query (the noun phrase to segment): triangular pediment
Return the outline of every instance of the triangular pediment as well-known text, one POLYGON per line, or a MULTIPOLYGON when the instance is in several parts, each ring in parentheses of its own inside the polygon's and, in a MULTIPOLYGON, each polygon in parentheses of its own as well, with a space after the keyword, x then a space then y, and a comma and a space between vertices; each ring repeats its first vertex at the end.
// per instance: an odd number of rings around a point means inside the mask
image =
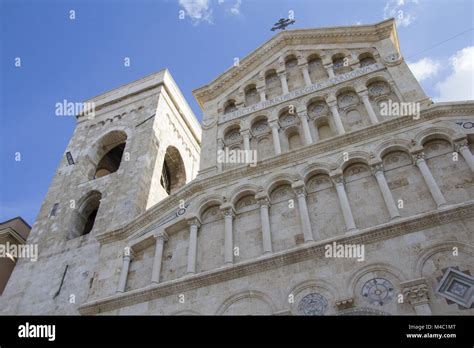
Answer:
POLYGON ((391 38, 398 49, 399 47, 394 19, 390 19, 371 25, 341 26, 337 27, 288 30, 280 32, 249 54, 244 58, 240 60, 238 66, 234 66, 224 72, 208 84, 194 90, 193 93, 202 109, 205 102, 213 99, 229 88, 237 81, 242 79, 274 55, 291 46, 300 45, 323 44, 341 44, 341 48, 344 44, 351 44, 357 42, 376 42, 387 38, 391 38))

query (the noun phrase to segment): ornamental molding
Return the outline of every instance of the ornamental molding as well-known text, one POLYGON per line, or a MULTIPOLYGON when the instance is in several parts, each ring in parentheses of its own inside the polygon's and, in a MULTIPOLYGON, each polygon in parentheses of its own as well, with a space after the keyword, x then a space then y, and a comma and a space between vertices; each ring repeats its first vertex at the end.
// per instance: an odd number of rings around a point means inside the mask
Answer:
POLYGON ((188 275, 171 281, 148 286, 143 288, 117 294, 101 299, 82 304, 78 308, 79 313, 83 315, 90 315, 109 312, 124 307, 188 291, 239 278, 301 262, 317 258, 324 259, 325 245, 334 241, 341 244, 373 244, 378 242, 446 224, 452 222, 470 218, 474 212, 474 201, 472 200, 464 203, 453 205, 442 211, 437 210, 401 219, 377 226, 361 230, 355 233, 347 234, 320 241, 307 243, 291 249, 266 255, 259 258, 192 275, 188 275))
POLYGON ((284 103, 294 99, 338 85, 340 83, 352 80, 364 75, 382 70, 386 67, 380 63, 376 63, 345 73, 341 74, 323 81, 304 87, 283 95, 267 100, 258 103, 251 106, 242 108, 238 110, 225 114, 219 117, 218 124, 222 124, 249 114, 284 103))
MULTIPOLYGON (((230 87, 236 80, 240 80, 257 68, 266 58, 282 52, 291 45, 320 44, 348 43, 365 42, 376 42, 391 37, 397 38, 394 19, 389 19, 372 25, 352 26, 314 29, 289 30, 280 32, 247 56, 240 60, 239 65, 229 69, 208 84, 192 91, 201 106, 206 102, 214 98, 224 90, 230 87)), ((396 45, 398 48, 398 41, 396 45)))
POLYGON ((427 121, 443 118, 459 117, 461 115, 474 115, 474 102, 454 102, 433 104, 426 109, 422 110, 420 119, 416 120, 409 116, 395 118, 352 132, 330 138, 320 142, 305 146, 291 152, 268 158, 260 162, 255 167, 242 166, 200 179, 199 176, 179 190, 173 195, 169 196, 125 225, 115 230, 109 231, 96 235, 96 239, 102 244, 108 243, 126 238, 142 229, 146 228, 158 220, 165 214, 170 213, 180 206, 180 201, 190 202, 196 197, 214 187, 238 180, 242 178, 262 174, 267 171, 274 172, 278 168, 294 162, 303 161, 317 153, 323 153, 352 146, 362 141, 372 140, 374 135, 381 136, 404 128, 423 124, 427 121))

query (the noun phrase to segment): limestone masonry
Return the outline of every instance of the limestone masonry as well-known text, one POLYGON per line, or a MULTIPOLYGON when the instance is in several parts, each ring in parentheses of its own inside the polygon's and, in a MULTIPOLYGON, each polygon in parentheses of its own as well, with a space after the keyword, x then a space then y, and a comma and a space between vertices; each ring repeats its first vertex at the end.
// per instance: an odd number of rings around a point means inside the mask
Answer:
POLYGON ((193 92, 204 113, 200 125, 167 69, 86 101, 95 105, 95 115, 77 115, 77 125, 65 152, 75 161, 72 165, 64 155, 26 244, 39 246, 38 261, 20 258, 0 301, 1 314, 224 315, 333 315, 440 314, 473 315, 474 263, 474 188, 473 183, 474 101, 433 103, 425 94, 403 59, 393 19, 371 25, 282 31, 211 82, 193 92), (237 163, 219 155, 224 154, 255 153, 257 163, 237 163))

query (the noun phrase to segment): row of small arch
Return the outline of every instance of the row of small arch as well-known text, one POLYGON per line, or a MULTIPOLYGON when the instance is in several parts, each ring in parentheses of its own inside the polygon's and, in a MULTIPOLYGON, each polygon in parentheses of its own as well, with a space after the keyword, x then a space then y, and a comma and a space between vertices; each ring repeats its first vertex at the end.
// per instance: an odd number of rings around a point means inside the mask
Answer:
MULTIPOLYGON (((439 139, 444 140, 450 143, 454 150, 454 142, 466 137, 460 133, 450 125, 446 125, 427 128, 417 133, 411 141, 404 139, 393 139, 384 141, 377 146, 373 153, 359 150, 342 153, 335 162, 325 163, 321 162, 309 164, 299 174, 277 174, 268 179, 265 187, 258 187, 252 184, 245 184, 235 189, 230 195, 229 201, 235 204, 239 199, 248 194, 255 194, 259 191, 263 191, 271 193, 273 189, 282 184, 291 184, 300 179, 306 183, 314 175, 319 174, 330 175, 336 173, 341 175, 349 165, 356 163, 362 163, 367 164, 381 162, 383 157, 391 152, 400 151, 409 154, 412 149, 422 147, 428 141, 439 139)), ((218 195, 213 195, 202 200, 197 206, 198 216, 200 216, 205 209, 211 205, 223 203, 224 199, 218 195)))

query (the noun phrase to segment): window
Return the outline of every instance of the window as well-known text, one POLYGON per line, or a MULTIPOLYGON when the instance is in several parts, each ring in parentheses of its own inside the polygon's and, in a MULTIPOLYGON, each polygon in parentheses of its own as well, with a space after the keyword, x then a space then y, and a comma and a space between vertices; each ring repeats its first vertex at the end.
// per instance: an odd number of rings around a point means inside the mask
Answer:
POLYGON ((180 154, 178 150, 174 146, 169 146, 166 151, 165 157, 162 169, 162 174, 160 179, 161 185, 167 193, 167 194, 171 194, 186 184, 186 173, 184 163, 180 154))
POLYGON ((119 169, 124 150, 125 146, 125 143, 121 143, 109 151, 104 156, 100 161, 97 167, 96 172, 94 177, 99 178, 115 172, 119 169))

